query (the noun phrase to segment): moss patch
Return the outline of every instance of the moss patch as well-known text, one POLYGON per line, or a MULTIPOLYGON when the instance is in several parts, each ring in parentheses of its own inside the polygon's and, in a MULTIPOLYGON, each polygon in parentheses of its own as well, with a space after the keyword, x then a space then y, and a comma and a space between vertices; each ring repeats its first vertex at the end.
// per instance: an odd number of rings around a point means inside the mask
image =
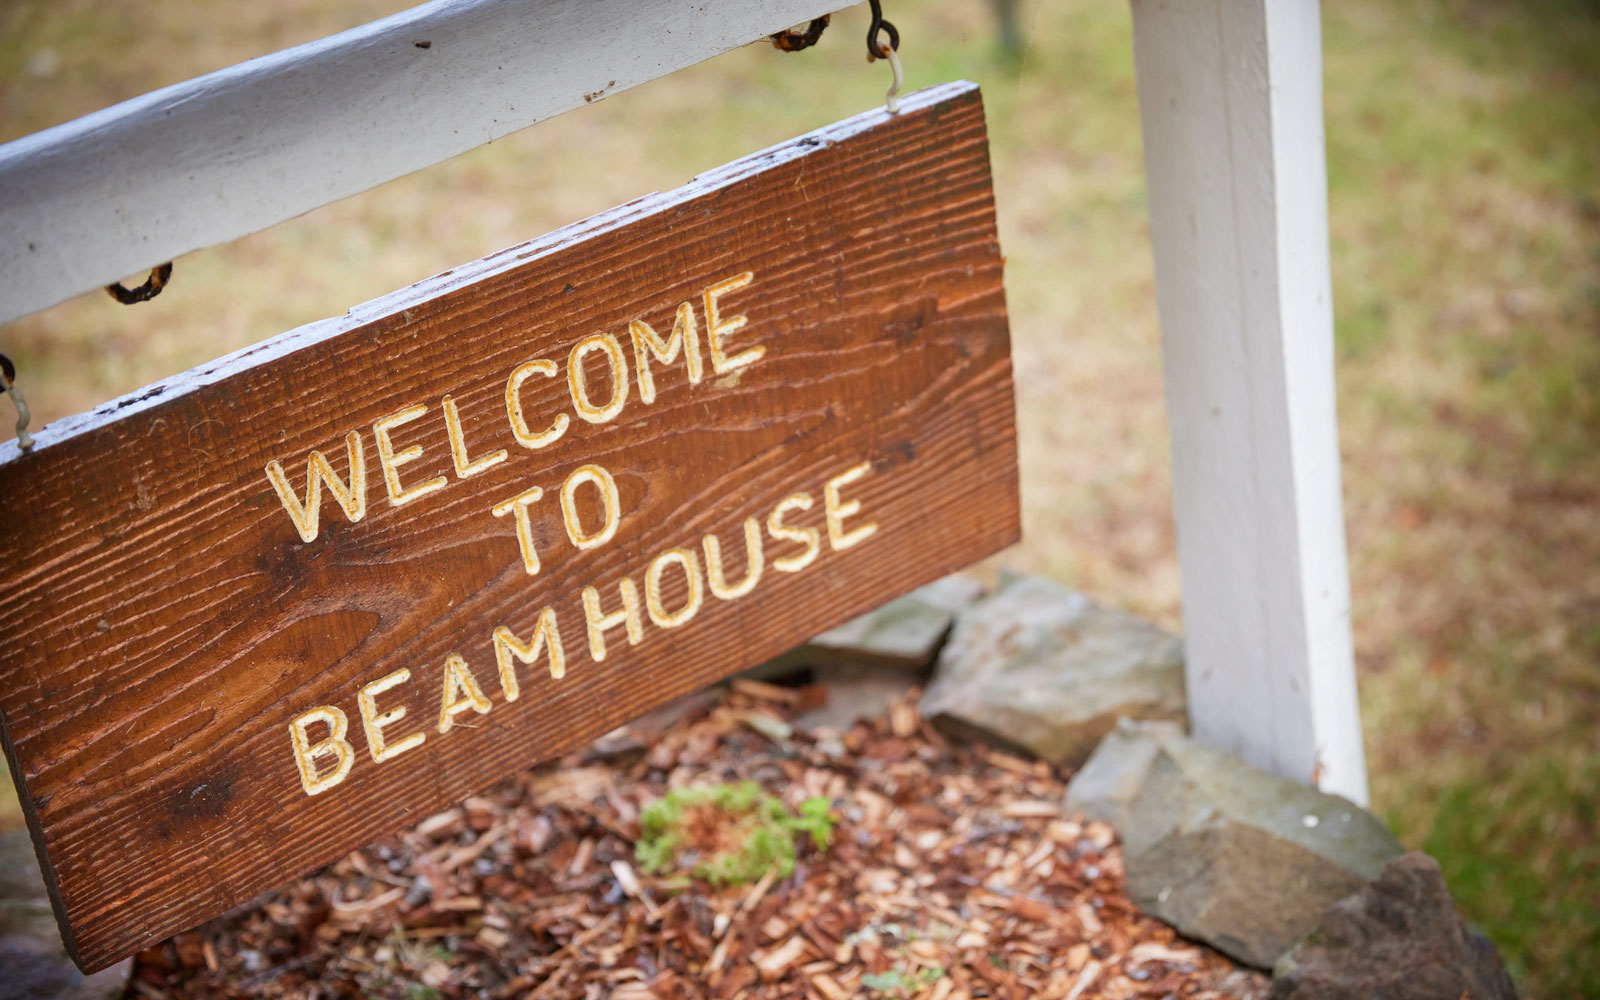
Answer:
POLYGON ((790 876, 796 867, 795 835, 809 835, 818 850, 828 847, 833 827, 827 799, 815 798, 802 802, 798 815, 790 812, 778 799, 749 782, 673 790, 641 813, 641 835, 635 849, 640 868, 651 874, 686 873, 718 886, 753 883, 775 867, 781 879, 790 876))

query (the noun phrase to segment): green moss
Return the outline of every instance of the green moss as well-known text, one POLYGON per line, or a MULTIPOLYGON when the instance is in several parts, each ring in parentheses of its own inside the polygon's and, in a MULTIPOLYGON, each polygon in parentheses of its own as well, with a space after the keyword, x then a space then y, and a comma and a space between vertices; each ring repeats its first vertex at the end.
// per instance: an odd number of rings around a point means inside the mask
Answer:
POLYGON ((809 835, 817 849, 825 849, 830 843, 833 825, 827 799, 816 798, 802 802, 798 815, 791 813, 778 799, 762 790, 755 782, 747 782, 673 790, 641 813, 641 834, 636 846, 636 857, 643 871, 653 874, 686 873, 719 886, 749 883, 758 880, 775 867, 780 877, 789 877, 796 867, 795 835, 809 835))
POLYGON ((863 986, 887 997, 900 998, 913 996, 942 979, 946 973, 943 968, 936 967, 922 969, 909 973, 894 969, 881 973, 870 973, 862 976, 861 981, 863 986))

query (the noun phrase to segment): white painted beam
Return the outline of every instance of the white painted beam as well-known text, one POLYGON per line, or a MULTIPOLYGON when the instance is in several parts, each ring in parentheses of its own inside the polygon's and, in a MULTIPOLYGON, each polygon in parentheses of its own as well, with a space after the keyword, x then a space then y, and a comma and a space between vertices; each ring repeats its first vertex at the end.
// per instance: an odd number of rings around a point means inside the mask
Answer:
POLYGON ((859 0, 436 0, 370 24, 169 87, 0 147, 0 324, 181 255, 256 231, 479 146, 536 122, 677 70, 859 0))
POLYGON ((1172 449, 1192 725, 1198 738, 1274 771, 1366 803, 1367 785, 1353 662, 1334 385, 1334 356, 1321 81, 1321 43, 1318 0, 1133 0, 1136 59, 1172 449))

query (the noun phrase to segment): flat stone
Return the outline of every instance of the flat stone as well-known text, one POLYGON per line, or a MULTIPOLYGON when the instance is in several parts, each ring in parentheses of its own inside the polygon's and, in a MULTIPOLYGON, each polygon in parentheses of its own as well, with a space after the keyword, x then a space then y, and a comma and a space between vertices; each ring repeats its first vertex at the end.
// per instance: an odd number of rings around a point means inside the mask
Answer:
POLYGON ((817 636, 807 645, 814 650, 828 653, 833 662, 856 662, 903 667, 910 670, 925 670, 931 667, 958 613, 976 601, 983 593, 982 583, 970 576, 954 573, 892 601, 875 610, 817 636))
POLYGON ((920 588, 824 633, 783 655, 744 672, 744 676, 764 680, 779 677, 802 668, 811 668, 820 674, 826 668, 839 677, 839 668, 852 667, 900 669, 916 680, 927 675, 959 612, 983 595, 983 583, 965 574, 952 574, 920 588))
POLYGON ((1124 718, 1104 738, 1092 756, 1077 771, 1069 783, 1065 803, 1069 810, 1108 823, 1120 833, 1125 852, 1147 847, 1155 840, 1134 825, 1133 807, 1166 740, 1183 738, 1183 729, 1175 723, 1161 720, 1136 721, 1124 718))
POLYGON ((818 707, 807 710, 796 717, 796 723, 806 729, 847 729, 860 719, 874 718, 886 712, 894 700, 906 694, 916 684, 916 678, 907 670, 897 667, 845 664, 824 664, 814 667, 813 682, 826 690, 827 701, 818 707))
POLYGON ((1186 711, 1181 640, 1130 613, 1102 607, 1076 591, 1042 577, 1006 574, 995 592, 962 611, 939 657, 934 676, 922 703, 922 713, 944 732, 957 737, 974 736, 1020 749, 1052 763, 1074 766, 1082 762, 1120 717, 1182 721, 1186 711))
POLYGON ((18 830, 0 834, 0 971, 0 995, 10 1000, 110 1000, 124 996, 132 965, 130 959, 88 977, 80 973, 64 950, 28 831, 18 830))
POLYGON ((1267 969, 1316 925, 1326 907, 1373 881, 1404 850, 1377 818, 1345 799, 1266 772, 1218 750, 1200 745, 1167 727, 1123 723, 1118 726, 1069 784, 1066 808, 1112 824, 1123 837, 1128 894, 1142 909, 1245 963, 1267 969))
POLYGON ((1435 859, 1413 851, 1389 863, 1376 881, 1329 907, 1311 933, 1276 964, 1272 995, 1275 1000, 1340 1000, 1351 997, 1382 997, 1388 1000, 1515 1000, 1514 986, 1492 943, 1468 930, 1457 910, 1435 859))

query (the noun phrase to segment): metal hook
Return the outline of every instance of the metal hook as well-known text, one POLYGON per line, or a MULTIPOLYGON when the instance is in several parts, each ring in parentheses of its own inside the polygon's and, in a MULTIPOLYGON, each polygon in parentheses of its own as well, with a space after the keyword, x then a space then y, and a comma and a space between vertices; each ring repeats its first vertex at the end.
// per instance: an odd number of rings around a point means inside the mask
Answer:
POLYGON ((25 451, 31 449, 34 443, 33 439, 27 430, 32 416, 25 400, 20 392, 15 386, 16 369, 10 359, 0 353, 0 390, 10 396, 18 412, 18 419, 16 425, 18 446, 25 451))
POLYGON ((163 289, 171 277, 173 265, 170 261, 152 269, 146 281, 135 289, 129 289, 117 282, 106 286, 106 291, 121 304, 129 305, 150 300, 157 296, 163 289))

